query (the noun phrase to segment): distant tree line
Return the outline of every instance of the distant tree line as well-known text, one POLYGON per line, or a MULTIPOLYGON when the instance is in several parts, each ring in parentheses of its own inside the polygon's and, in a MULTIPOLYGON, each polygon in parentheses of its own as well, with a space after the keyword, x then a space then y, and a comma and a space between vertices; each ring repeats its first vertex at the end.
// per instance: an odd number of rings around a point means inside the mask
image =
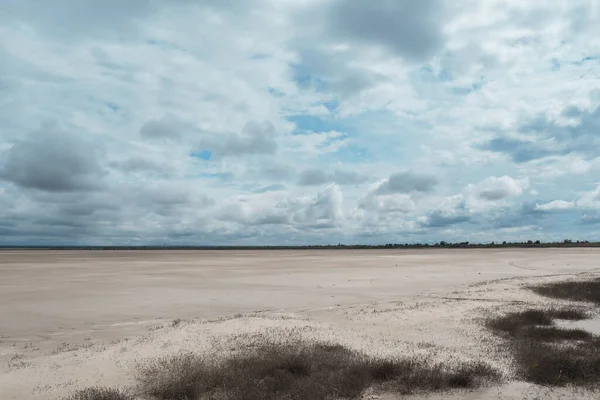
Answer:
POLYGON ((347 244, 327 245, 283 246, 200 246, 162 245, 140 246, 27 246, 0 246, 0 249, 78 250, 291 250, 314 249, 411 249, 434 248, 537 248, 564 247, 600 247, 600 242, 580 241, 574 241, 570 239, 566 239, 560 242, 542 242, 539 240, 529 240, 525 242, 499 242, 481 243, 459 242, 454 243, 445 241, 441 241, 435 244, 421 243, 391 243, 376 245, 347 244))

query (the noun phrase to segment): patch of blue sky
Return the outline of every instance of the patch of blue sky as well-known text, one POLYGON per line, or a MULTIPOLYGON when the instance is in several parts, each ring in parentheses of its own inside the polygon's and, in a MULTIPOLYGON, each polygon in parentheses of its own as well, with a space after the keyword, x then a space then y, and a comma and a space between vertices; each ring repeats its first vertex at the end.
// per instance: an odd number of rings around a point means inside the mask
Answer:
POLYGON ((293 64, 291 66, 293 74, 293 79, 299 87, 307 88, 310 87, 310 84, 312 77, 307 67, 299 64, 293 64))
POLYGON ((314 76, 309 69, 309 68, 304 65, 300 64, 292 64, 291 66, 293 74, 293 80, 300 88, 305 89, 313 89, 319 92, 324 92, 327 90, 327 86, 324 80, 321 78, 314 76))
POLYGON ((340 103, 337 99, 333 99, 322 103, 327 109, 329 112, 333 112, 339 108, 340 103))
MULTIPOLYGON (((343 118, 337 118, 334 116, 319 116, 304 114, 290 115, 286 117, 287 120, 294 123, 297 128, 291 133, 295 135, 309 134, 312 132, 327 132, 334 131, 341 132, 353 137, 359 135, 363 131, 372 131, 374 126, 383 128, 394 124, 397 119, 394 113, 387 110, 377 110, 375 111, 368 111, 343 118)), ((329 107, 339 106, 338 100, 330 100, 329 107)))
POLYGON ((577 61, 572 64, 579 66, 580 66, 586 63, 587 62, 596 61, 600 59, 600 57, 596 56, 587 56, 577 61))
POLYGON ((462 87, 458 86, 453 87, 449 90, 455 94, 465 96, 471 93, 477 92, 481 90, 485 86, 487 82, 483 76, 479 76, 479 81, 471 83, 471 85, 463 86, 462 87))
POLYGON ((345 126, 341 121, 330 117, 322 117, 311 115, 302 114, 300 115, 292 115, 285 118, 289 121, 292 122, 296 125, 296 129, 291 133, 295 135, 311 134, 309 133, 313 132, 345 131, 345 126))
POLYGON ((411 117, 404 117, 393 111, 384 109, 372 110, 351 116, 342 120, 343 125, 347 127, 346 132, 362 136, 376 135, 379 137, 402 137, 409 136, 413 137, 416 131, 430 128, 429 122, 420 120, 414 117, 419 115, 411 113, 411 117))
POLYGON ((231 180, 232 178, 231 174, 223 173, 201 173, 197 175, 198 178, 209 179, 219 180, 226 181, 231 180))
POLYGON ((453 80, 453 78, 450 71, 447 69, 442 69, 439 73, 437 77, 439 81, 443 82, 447 82, 453 80))
POLYGON ((355 143, 352 143, 341 147, 335 152, 323 154, 318 157, 319 162, 327 163, 340 162, 348 164, 358 164, 375 161, 377 160, 372 153, 365 147, 355 143))
POLYGON ((482 88, 484 84, 481 82, 477 82, 470 85, 471 86, 461 87, 453 87, 450 89, 452 93, 458 95, 465 96, 471 93, 479 91, 482 88))
POLYGON ((552 59, 551 62, 551 71, 555 72, 560 70, 561 66, 561 65, 557 59, 552 59))
POLYGON ((422 67, 418 70, 418 74, 421 80, 428 82, 448 82, 454 79, 453 78, 450 70, 446 69, 442 69, 439 71, 435 71, 431 66, 427 65, 427 66, 422 67))
POLYGON ((589 214, 585 212, 577 222, 580 225, 593 225, 591 226, 599 225, 600 227, 600 214, 594 213, 589 214))
POLYGON ((581 212, 574 210, 562 210, 558 211, 552 212, 550 217, 546 221, 548 225, 553 226, 561 227, 572 226, 576 224, 580 221, 582 217, 581 212))
POLYGON ((277 98, 281 98, 285 96, 285 93, 276 89, 270 87, 267 90, 270 95, 277 98))
POLYGON ((183 52, 187 51, 183 48, 172 43, 158 39, 150 39, 146 41, 148 45, 161 48, 163 49, 172 50, 183 51, 183 52))
POLYGON ((513 39, 511 46, 513 47, 530 46, 534 44, 539 42, 540 41, 536 38, 529 36, 523 36, 514 40, 513 39))
POLYGON ((106 104, 108 108, 115 112, 119 110, 120 108, 117 104, 110 102, 109 102, 106 104))
MULTIPOLYGON (((421 152, 420 146, 424 140, 414 140, 423 132, 427 132, 430 128, 426 123, 400 117, 389 110, 369 111, 344 118, 333 118, 328 116, 294 115, 286 118, 297 125, 293 134, 298 135, 309 134, 313 132, 324 132, 335 131, 344 134, 333 140, 351 139, 350 143, 341 147, 335 152, 322 155, 319 159, 325 162, 332 162, 339 161, 351 163, 371 162, 381 160, 397 160, 399 157, 407 163, 421 152), (386 138, 384 140, 369 140, 373 136, 386 138)), ((323 144, 326 148, 331 142, 323 144)))
POLYGON ((257 193, 257 194, 269 192, 274 191, 281 191, 286 189, 286 186, 282 184, 276 184, 268 186, 259 188, 252 191, 253 193, 257 193))
POLYGON ((194 152, 190 153, 190 156, 198 159, 208 161, 211 159, 212 155, 212 151, 208 150, 200 150, 202 151, 194 152))

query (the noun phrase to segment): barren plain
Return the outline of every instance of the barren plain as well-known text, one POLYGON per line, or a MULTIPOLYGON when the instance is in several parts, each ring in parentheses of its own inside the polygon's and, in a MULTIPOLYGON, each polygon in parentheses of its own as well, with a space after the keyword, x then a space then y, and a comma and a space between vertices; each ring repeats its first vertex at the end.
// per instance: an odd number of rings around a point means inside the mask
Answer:
MULTIPOLYGON (((511 358, 498 349, 499 340, 480 323, 489 314, 522 307, 565 303, 536 295, 524 286, 568 279, 577 280, 600 276, 600 248, 555 249, 380 250, 184 251, 36 251, 16 250, 0 252, 0 399, 61 399, 79 388, 98 386, 133 388, 132 368, 143 360, 182 351, 227 353, 252 336, 325 340, 381 357, 418 353, 443 361, 484 359, 504 374, 501 383, 480 389, 419 395, 423 398, 496 399, 547 398, 597 398, 595 393, 570 387, 546 388, 515 379, 511 358)), ((397 395, 382 393, 365 393, 365 398, 396 399, 397 395)))

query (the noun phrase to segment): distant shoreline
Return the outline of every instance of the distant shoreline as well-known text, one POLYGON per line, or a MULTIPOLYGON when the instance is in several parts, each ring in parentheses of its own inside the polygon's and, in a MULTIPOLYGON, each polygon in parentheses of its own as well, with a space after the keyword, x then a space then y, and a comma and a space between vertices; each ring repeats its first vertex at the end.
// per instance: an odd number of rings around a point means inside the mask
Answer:
POLYGON ((374 245, 318 245, 296 246, 0 246, 0 251, 15 250, 130 250, 195 250, 199 251, 206 250, 296 250, 367 250, 371 249, 375 250, 390 249, 483 249, 522 248, 596 248, 600 247, 600 242, 591 242, 581 241, 579 242, 529 243, 481 244, 461 243, 449 244, 451 243, 437 244, 396 244, 374 245))

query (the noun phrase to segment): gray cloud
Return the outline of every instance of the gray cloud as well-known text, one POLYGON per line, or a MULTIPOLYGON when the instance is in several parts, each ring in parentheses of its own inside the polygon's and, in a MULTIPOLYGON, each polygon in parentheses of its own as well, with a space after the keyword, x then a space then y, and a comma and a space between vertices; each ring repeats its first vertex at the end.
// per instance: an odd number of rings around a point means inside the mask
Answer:
POLYGON ((422 61, 430 57, 443 46, 444 38, 442 31, 442 2, 438 0, 413 1, 409 0, 375 0, 371 2, 359 0, 334 0, 324 9, 321 4, 309 8, 310 12, 300 16, 301 21, 300 25, 310 27, 309 37, 315 35, 314 40, 307 41, 303 35, 301 40, 293 40, 292 45, 298 56, 298 64, 302 69, 298 80, 303 88, 310 87, 317 90, 326 81, 327 90, 343 98, 349 97, 389 80, 389 76, 356 64, 356 56, 362 44, 373 45, 388 49, 393 53, 410 61, 422 61), (329 44, 332 42, 349 44, 353 51, 331 51, 329 44), (318 78, 315 82, 311 77, 318 78))
POLYGON ((276 133, 275 128, 272 123, 266 121, 261 123, 253 121, 249 121, 246 125, 241 135, 233 134, 221 145, 215 145, 215 152, 224 156, 250 154, 274 154, 277 150, 277 142, 275 141, 276 133))
POLYGON ((261 178, 265 178, 269 180, 280 180, 287 179, 293 175, 293 171, 291 167, 287 165, 281 164, 269 164, 271 165, 264 166, 258 169, 254 169, 249 172, 250 174, 261 178))
POLYGON ((271 155, 276 153, 278 147, 276 139, 277 133, 272 123, 267 121, 261 122, 249 121, 245 126, 241 133, 218 134, 204 134, 199 147, 205 150, 210 150, 215 157, 223 157, 249 155, 271 155))
POLYGON ((51 35, 66 40, 79 40, 91 34, 97 35, 101 34, 116 37, 118 32, 122 35, 126 33, 131 34, 135 32, 135 27, 131 24, 134 20, 148 15, 156 10, 155 3, 151 0, 129 0, 124 2, 119 0, 108 0, 101 2, 90 0, 56 0, 51 4, 37 0, 25 0, 21 1, 5 1, 1 6, 9 11, 3 14, 34 27, 37 31, 46 35, 51 35))
POLYGON ((17 204, 8 210, 0 208, 0 219, 9 222, 14 231, 1 240, 7 242, 27 244, 35 244, 40 242, 53 243, 72 244, 87 240, 91 242, 101 240, 104 235, 117 229, 121 216, 120 211, 125 205, 117 199, 119 194, 108 194, 101 191, 85 192, 67 192, 45 191, 24 192, 14 185, 6 193, 9 201, 17 204), (27 200, 23 201, 25 196, 27 200))
MULTIPOLYGON (((248 164, 245 169, 236 175, 236 178, 244 180, 246 182, 253 182, 267 186, 277 185, 284 181, 286 185, 296 174, 295 174, 291 166, 279 163, 274 161, 275 157, 271 157, 269 158, 263 158, 256 160, 252 159, 248 160, 248 164)), ((255 188, 255 186, 251 185, 246 188, 249 189, 255 188)))
POLYGON ((471 227, 494 236, 497 226, 537 225, 548 235, 579 229, 585 235, 598 236, 597 197, 575 198, 597 179, 600 111, 578 108, 600 103, 599 90, 587 100, 585 94, 597 73, 596 51, 587 42, 598 30, 589 7, 570 6, 558 11, 549 5, 503 6, 481 24, 472 23, 481 10, 458 2, 395 0, 334 0, 303 2, 212 0, 54 0, 1 0, 0 24, 6 37, 0 55, 0 91, 7 95, 0 128, 0 241, 127 243, 315 243, 346 237, 352 243, 370 235, 378 241, 411 240, 413 229, 435 237, 444 227, 456 226, 457 235, 476 236, 471 227), (516 204, 519 190, 473 184, 461 192, 463 198, 423 211, 434 198, 422 194, 439 193, 436 177, 410 173, 396 174, 366 196, 352 186, 394 173, 386 166, 398 161, 398 153, 406 164, 423 165, 425 172, 438 150, 447 164, 457 161, 451 180, 439 181, 450 194, 481 177, 512 172, 533 179, 539 192, 525 192, 524 198, 573 199, 573 209, 555 202, 526 206, 516 204), (495 121, 501 108, 507 113, 536 108, 540 101, 548 105, 549 113, 518 120, 507 132, 496 131, 480 148, 504 155, 501 160, 485 160, 485 154, 466 150, 456 138, 472 128, 463 116, 481 112, 479 120, 495 121), (316 136, 288 135, 292 115, 313 116, 343 136, 321 142, 316 136), (42 132, 24 136, 40 119, 62 114, 66 126, 89 126, 95 137, 42 132), (433 136, 415 138, 402 149, 376 140, 404 126, 429 129, 433 136), (563 41, 580 59, 556 50, 542 33, 549 26, 555 26, 563 41), (211 38, 198 44, 189 34, 204 17, 217 18, 203 27, 211 38), (221 206, 230 202, 239 205, 239 221, 219 219, 221 206), (554 159, 569 154, 562 178, 555 177, 554 159), (374 171, 365 177, 335 162, 350 159, 356 171, 374 171), (469 93, 495 91, 498 108, 490 107, 490 98, 469 93), (250 118, 269 118, 281 133, 268 123, 242 124, 250 118), (441 15, 443 2, 444 19, 456 10, 451 29, 445 29, 441 15), (341 186, 348 203, 337 188, 315 195, 331 183, 341 186), (555 118, 556 104, 573 102, 555 118), (521 163, 543 160, 532 165, 507 165, 505 158, 521 163), (450 103, 450 94, 470 97, 450 103), (100 145, 107 147, 106 158, 95 150, 100 145), (298 24, 296 16, 305 9, 305 19, 298 24), (519 96, 519 105, 502 103, 519 96), (236 13, 250 7, 257 11, 251 14, 236 13), (248 41, 262 44, 259 49, 246 45, 248 41), (444 49, 445 34, 453 45, 444 49), (420 60, 433 60, 422 70, 420 60), (323 228, 339 228, 335 235, 323 228), (314 198, 306 193, 316 188, 314 198))
POLYGON ((145 215, 153 215, 162 219, 170 225, 177 224, 181 218, 187 219, 191 215, 205 210, 215 204, 214 200, 199 192, 191 185, 175 182, 164 181, 150 185, 140 185, 132 186, 124 190, 120 197, 121 202, 127 204, 132 208, 128 211, 137 214, 141 218, 145 215))
POLYGON ((169 118, 165 118, 161 119, 148 121, 140 128, 140 134, 143 138, 150 139, 163 139, 177 141, 181 139, 181 132, 191 128, 190 127, 186 127, 185 124, 169 118))
POLYGON ((591 215, 585 215, 577 222, 582 225, 600 225, 600 214, 595 214, 591 215))
POLYGON ((478 197, 485 200, 492 201, 500 200, 509 197, 513 197, 521 195, 529 186, 529 179, 520 180, 516 180, 508 176, 496 177, 491 176, 475 185, 469 185, 469 189, 474 190, 478 197))
POLYGON ((176 171, 170 166, 153 159, 144 157, 135 156, 127 159, 110 163, 111 167, 118 169, 126 173, 149 173, 160 176, 170 176, 176 171))
POLYGON ((40 0, 26 0, 12 1, 2 1, 3 13, 0 13, 0 21, 25 23, 44 35, 50 35, 65 40, 80 40, 92 36, 96 37, 101 36, 122 40, 129 37, 134 37, 138 32, 139 27, 136 22, 152 16, 166 7, 185 5, 207 7, 217 11, 233 10, 245 7, 244 2, 237 2, 229 0, 172 0, 167 3, 159 0, 105 0, 101 2, 93 0, 55 0, 50 3, 40 0))
POLYGON ((256 219, 252 222, 256 225, 284 225, 289 224, 289 220, 290 220, 289 216, 279 213, 281 214, 273 214, 262 216, 256 219))
POLYGON ((560 213, 569 212, 576 207, 576 202, 572 201, 556 200, 543 203, 536 203, 535 208, 536 210, 546 212, 560 213))
POLYGON ((577 120, 574 125, 563 125, 552 120, 546 115, 540 115, 519 124, 516 130, 521 134, 537 135, 536 139, 527 140, 517 139, 501 136, 496 137, 478 146, 480 149, 508 155, 515 162, 522 163, 557 155, 564 155, 575 152, 597 156, 596 145, 600 136, 600 106, 590 111, 582 110, 576 107, 567 106, 560 115, 577 120))
POLYGON ((100 215, 104 218, 106 218, 108 214, 115 214, 120 208, 117 202, 104 196, 104 198, 87 198, 83 200, 80 198, 79 200, 73 199, 68 202, 64 202, 58 206, 57 213, 62 216, 62 219, 75 219, 84 217, 88 217, 96 215, 100 215))
POLYGON ((571 33, 574 36, 578 36, 589 30, 593 31, 597 31, 597 15, 594 9, 595 3, 589 1, 586 5, 585 2, 581 4, 575 3, 577 5, 570 10, 567 15, 571 33))
POLYGON ((509 194, 506 189, 502 188, 497 188, 499 189, 493 189, 485 190, 480 193, 480 197, 484 199, 492 201, 495 200, 499 200, 504 198, 508 196, 509 194))
POLYGON ((436 228, 440 228, 471 221, 472 217, 471 213, 467 205, 463 195, 456 195, 445 199, 443 203, 429 213, 425 218, 421 218, 420 225, 423 227, 436 228))
POLYGON ((537 202, 526 202, 515 208, 503 208, 490 213, 488 216, 491 222, 491 225, 495 228, 512 228, 531 225, 538 225, 547 216, 548 212, 540 210, 536 207, 537 202))
POLYGON ((199 129, 192 124, 172 117, 167 117, 148 121, 140 128, 140 135, 147 140, 155 140, 186 143, 190 144, 195 142, 197 150, 210 150, 213 157, 223 157, 249 155, 264 155, 275 154, 277 150, 277 133, 273 124, 268 121, 259 122, 255 121, 248 121, 240 133, 232 132, 210 132, 199 129))
POLYGON ((503 153, 509 155, 516 163, 523 163, 534 160, 550 156, 555 153, 543 147, 537 142, 501 137, 497 137, 479 146, 479 149, 486 150, 498 153, 503 153))
POLYGON ((324 171, 320 169, 310 169, 304 171, 300 174, 299 183, 301 185, 306 186, 319 185, 324 184, 330 182, 330 176, 324 171))
POLYGON ((372 72, 362 71, 354 71, 349 69, 346 75, 328 80, 328 86, 334 93, 338 93, 343 96, 348 96, 360 92, 386 80, 386 78, 380 75, 373 74, 372 72))
POLYGON ((231 201, 224 205, 218 214, 218 218, 222 220, 250 227, 264 225, 288 225, 290 221, 292 211, 288 202, 283 201, 272 204, 271 206, 265 207, 261 197, 257 197, 257 200, 245 199, 241 201, 231 201))
POLYGON ((523 123, 518 128, 519 132, 526 133, 535 133, 554 138, 561 142, 570 140, 584 136, 597 135, 600 131, 600 106, 590 111, 580 109, 573 106, 568 106, 563 110, 562 115, 571 118, 578 118, 576 125, 562 125, 552 120, 546 115, 541 115, 523 123))
POLYGON ((405 0, 379 0, 367 2, 362 0, 336 0, 329 14, 331 29, 334 35, 349 39, 383 45, 399 55, 408 59, 422 61, 434 54, 444 44, 444 38, 442 30, 442 2, 437 0, 423 0, 419 1, 405 0))
POLYGON ((350 171, 335 170, 332 177, 332 181, 339 185, 351 185, 360 184, 365 182, 369 179, 367 177, 358 173, 350 171))
POLYGON ((437 178, 427 175, 415 173, 411 171, 392 174, 389 179, 381 184, 374 193, 383 195, 387 194, 420 192, 429 192, 433 191, 438 182, 437 178))
POLYGON ((46 126, 45 128, 32 134, 25 140, 14 144, 7 152, 5 160, 0 169, 0 177, 21 187, 53 192, 91 190, 99 188, 102 184, 103 171, 98 161, 98 148, 90 142, 78 136, 59 131, 56 126, 46 126))
POLYGON ((422 226, 430 228, 436 228, 445 227, 470 221, 471 217, 467 215, 447 215, 442 212, 438 210, 431 213, 427 218, 426 222, 423 223, 422 226))
POLYGON ((304 88, 311 87, 316 90, 323 83, 306 77, 318 77, 326 81, 328 90, 342 97, 347 97, 367 89, 375 85, 388 79, 384 76, 365 69, 358 68, 352 65, 353 59, 349 56, 352 54, 340 53, 332 53, 328 48, 311 45, 310 48, 305 42, 300 43, 295 43, 299 59, 299 64, 304 68, 297 72, 296 80, 302 82, 300 86, 304 88))
POLYGON ((301 172, 298 183, 303 186, 316 186, 329 183, 335 183, 339 185, 354 185, 366 182, 368 178, 355 172, 336 170, 331 173, 329 173, 321 169, 315 168, 313 169, 308 169, 301 172))
POLYGON ((333 185, 320 192, 312 202, 305 205, 293 214, 293 221, 308 228, 315 229, 323 229, 332 228, 340 225, 344 221, 343 202, 343 196, 341 191, 338 186, 333 185))
POLYGON ((359 208, 365 210, 374 211, 382 214, 391 213, 407 213, 413 211, 415 208, 415 204, 409 195, 393 195, 383 196, 367 195, 359 202, 359 208))
POLYGON ((254 190, 253 192, 259 194, 274 191, 281 191, 286 189, 285 185, 279 184, 273 184, 275 185, 271 185, 254 190))

